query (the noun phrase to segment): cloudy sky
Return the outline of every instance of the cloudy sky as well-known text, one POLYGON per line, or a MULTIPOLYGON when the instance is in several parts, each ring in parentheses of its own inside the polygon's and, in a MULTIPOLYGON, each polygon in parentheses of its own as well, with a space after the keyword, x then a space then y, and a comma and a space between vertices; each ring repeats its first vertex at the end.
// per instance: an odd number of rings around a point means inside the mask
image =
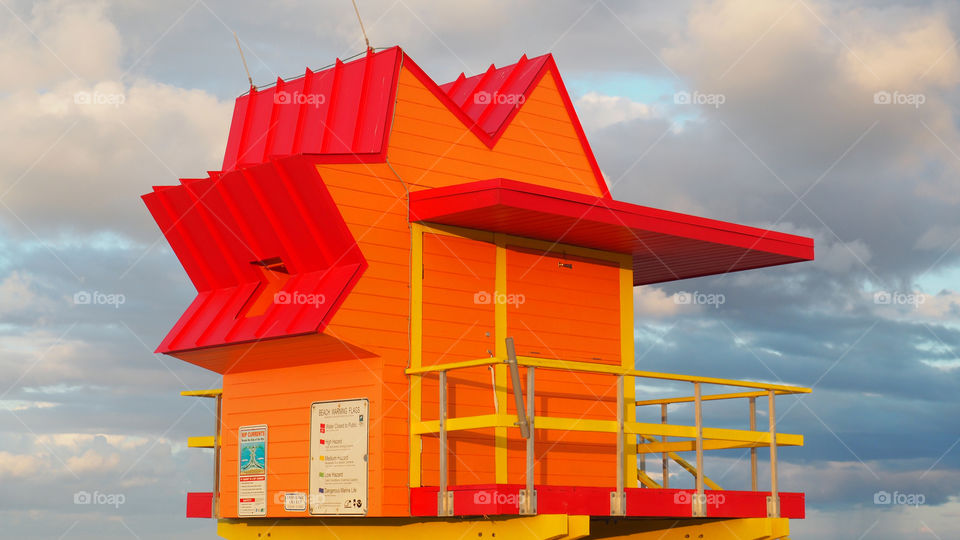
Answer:
MULTIPOLYGON (((364 0, 359 3, 374 47, 399 45, 440 82, 516 61, 519 56, 553 52, 616 199, 812 236, 817 242, 817 262, 636 289, 638 366, 645 369, 781 382, 814 387, 813 395, 779 400, 778 419, 784 431, 806 434, 806 447, 782 449, 782 489, 807 493, 808 519, 793 523, 794 538, 953 538, 960 515, 960 187, 960 50, 960 6, 956 2, 805 0, 450 2, 364 0), (919 505, 874 504, 880 491, 914 496, 919 505), (684 291, 723 300, 716 306, 677 303, 684 291)), ((216 375, 151 352, 194 295, 190 284, 138 197, 149 189, 220 166, 234 99, 247 85, 231 32, 239 32, 255 82, 263 84, 358 53, 363 47, 350 1, 274 2, 187 0, 148 2, 0 0, 0 485, 0 516, 6 536, 29 539, 212 538, 212 521, 182 519, 184 492, 210 489, 211 454, 185 448, 186 436, 206 434, 213 422, 209 402, 177 396, 180 390, 218 386, 216 375), (114 505, 74 505, 79 490, 121 496, 114 505), (77 303, 85 292, 100 301, 77 303)), ((735 453, 708 460, 709 473, 722 484, 744 486, 744 455, 735 453)), ((708 408, 707 422, 744 421, 745 409, 708 408)), ((682 390, 643 387, 640 396, 682 390)))

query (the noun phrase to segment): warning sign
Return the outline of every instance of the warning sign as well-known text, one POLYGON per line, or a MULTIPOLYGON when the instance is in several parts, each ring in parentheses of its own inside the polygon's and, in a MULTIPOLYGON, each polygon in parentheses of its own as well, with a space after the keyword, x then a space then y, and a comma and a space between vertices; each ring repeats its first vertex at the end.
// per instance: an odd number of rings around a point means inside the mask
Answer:
POLYGON ((367 511, 367 490, 368 472, 367 463, 368 441, 368 399, 354 399, 313 403, 311 411, 311 454, 309 491, 310 513, 316 515, 365 515, 367 511))
POLYGON ((240 427, 238 431, 239 443, 238 504, 238 513, 239 517, 262 516, 266 515, 267 488, 266 484, 267 464, 266 448, 267 444, 267 425, 262 425, 240 427))

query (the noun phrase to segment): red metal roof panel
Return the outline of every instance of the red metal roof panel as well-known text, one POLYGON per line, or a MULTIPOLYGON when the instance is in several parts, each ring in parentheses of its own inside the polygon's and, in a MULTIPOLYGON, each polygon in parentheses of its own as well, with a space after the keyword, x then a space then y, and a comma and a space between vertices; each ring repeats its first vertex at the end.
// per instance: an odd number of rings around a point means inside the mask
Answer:
POLYGON ((455 104, 461 108, 483 131, 492 136, 503 126, 513 109, 519 108, 525 100, 527 91, 536 81, 541 70, 550 58, 550 54, 530 59, 523 55, 517 63, 497 69, 493 64, 485 73, 466 78, 463 73, 457 80, 440 86, 440 89, 447 93, 455 104))
POLYGON ((309 157, 291 157, 229 172, 213 178, 184 181, 181 185, 160 188, 142 197, 198 291, 198 295, 160 345, 158 352, 171 352, 321 331, 367 266, 365 260, 309 157), (276 294, 269 287, 268 265, 273 273, 290 274, 276 294), (256 314, 250 309, 261 302, 269 306, 256 314), (269 293, 273 298, 259 299, 269 293))
POLYGON ((555 242, 633 255, 634 285, 641 285, 810 260, 814 257, 813 239, 616 201, 602 197, 595 197, 503 179, 495 179, 413 192, 410 203, 410 220, 430 222, 505 233, 555 242))
POLYGON ((236 100, 223 166, 224 171, 266 162, 269 158, 303 154, 335 154, 356 156, 360 159, 373 159, 385 152, 385 142, 393 105, 393 95, 402 52, 397 46, 345 63, 337 60, 333 67, 316 72, 307 69, 303 76, 286 81, 279 79, 274 86, 252 91, 236 100))

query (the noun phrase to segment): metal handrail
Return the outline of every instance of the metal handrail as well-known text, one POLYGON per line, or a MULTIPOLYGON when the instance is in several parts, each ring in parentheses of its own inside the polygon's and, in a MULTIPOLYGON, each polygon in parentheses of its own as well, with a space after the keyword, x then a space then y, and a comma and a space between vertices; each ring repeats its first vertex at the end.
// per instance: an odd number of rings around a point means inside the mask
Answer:
MULTIPOLYGON (((406 369, 406 374, 420 377, 435 373, 440 374, 441 414, 437 421, 421 421, 411 427, 411 434, 439 433, 441 440, 441 485, 438 495, 438 515, 452 515, 452 501, 447 492, 446 477, 445 440, 448 431, 497 427, 520 427, 527 441, 527 488, 521 494, 525 498, 521 513, 536 513, 535 493, 533 489, 533 429, 558 429, 618 433, 617 456, 618 469, 616 491, 611 493, 611 515, 624 515, 626 510, 624 486, 624 436, 635 435, 650 443, 636 445, 641 457, 652 450, 641 453, 641 448, 648 449, 658 444, 663 454, 664 488, 668 485, 669 473, 667 463, 668 458, 676 461, 696 478, 696 494, 692 501, 692 516, 706 517, 705 484, 714 489, 720 488, 703 474, 703 453, 705 449, 736 448, 751 448, 751 465, 752 487, 756 492, 756 447, 765 446, 770 448, 771 494, 767 501, 768 517, 779 517, 780 511, 777 475, 777 446, 802 444, 803 436, 778 433, 776 429, 775 396, 808 393, 812 389, 795 386, 718 378, 643 371, 616 366, 574 361, 514 356, 511 338, 508 338, 507 358, 494 357, 406 369), (616 421, 545 417, 537 417, 537 425, 533 426, 533 372, 537 368, 618 376, 618 411, 616 421), (492 415, 452 418, 446 416, 446 376, 449 371, 507 363, 511 368, 518 416, 498 412, 492 415), (624 377, 643 378, 693 383, 694 396, 635 401, 634 406, 661 405, 663 421, 659 424, 624 421, 624 377), (702 401, 747 398, 750 403, 750 431, 703 427, 702 401), (669 404, 694 402, 695 426, 667 425, 666 409, 669 404), (769 432, 755 431, 755 399, 764 396, 769 398, 769 432), (683 449, 696 451, 696 467, 691 465, 671 451, 671 447, 687 446, 690 442, 666 440, 668 436, 693 440, 693 447, 683 449), (702 395, 703 384, 763 390, 757 391, 702 395), (525 412, 519 386, 519 374, 515 371, 520 365, 528 368, 528 394, 525 412), (655 442, 657 433, 662 436, 661 442, 655 442)), ((659 486, 640 468, 637 476, 646 487, 659 486)))
MULTIPOLYGON (((662 380, 751 388, 768 391, 773 390, 779 395, 810 393, 811 389, 804 387, 728 379, 635 370, 609 365, 522 356, 516 357, 520 366, 613 375, 619 375, 662 380)), ((420 375, 444 371, 449 371, 481 366, 507 364, 507 358, 490 357, 481 359, 458 362, 446 363, 407 369, 405 373, 409 375, 420 375)), ((766 391, 757 395, 764 396, 766 391)))

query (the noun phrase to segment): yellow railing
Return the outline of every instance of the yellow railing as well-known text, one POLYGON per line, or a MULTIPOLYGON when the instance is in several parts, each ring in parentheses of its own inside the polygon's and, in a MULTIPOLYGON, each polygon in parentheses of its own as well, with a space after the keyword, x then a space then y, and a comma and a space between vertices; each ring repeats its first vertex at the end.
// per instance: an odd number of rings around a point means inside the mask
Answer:
MULTIPOLYGON (((777 479, 777 446, 802 446, 803 436, 776 432, 775 396, 808 393, 811 389, 778 384, 644 371, 600 364, 513 355, 512 339, 508 338, 507 356, 488 358, 407 369, 406 374, 419 379, 434 374, 439 378, 439 414, 436 420, 421 420, 411 423, 411 436, 417 438, 426 434, 439 434, 440 448, 446 448, 447 432, 501 427, 510 428, 519 427, 527 443, 526 489, 520 493, 520 514, 536 514, 533 488, 533 430, 583 431, 619 434, 617 446, 618 462, 616 491, 611 493, 611 515, 625 514, 624 481, 627 470, 637 468, 625 459, 625 444, 635 444, 640 463, 636 473, 640 483, 650 488, 669 487, 668 461, 674 461, 695 477, 697 496, 691 498, 694 516, 705 516, 705 485, 713 489, 721 488, 703 474, 703 452, 708 449, 751 448, 752 490, 757 491, 756 447, 770 448, 771 483, 768 516, 779 517, 779 503, 777 479), (537 369, 610 375, 617 377, 618 402, 617 418, 611 420, 537 416, 534 405, 535 389, 535 373, 537 369), (507 363, 511 371, 517 414, 496 410, 491 414, 462 417, 447 417, 447 373, 453 371, 507 363), (636 406, 661 405, 661 423, 650 423, 625 420, 623 397, 625 378, 673 381, 693 384, 693 396, 634 402, 636 406), (750 406, 750 430, 703 427, 702 402, 730 399, 748 399, 750 406), (667 423, 667 406, 680 403, 694 403, 694 426, 667 423), (663 485, 659 484, 648 476, 645 469, 646 454, 662 453, 663 485), (769 430, 756 430, 756 400, 759 396, 769 399, 769 430), (702 385, 745 388, 753 391, 702 395, 702 385), (526 403, 525 407, 520 386, 519 367, 527 367, 526 403), (695 451, 696 465, 689 464, 674 452, 695 451), (628 443, 628 437, 633 437, 636 442, 628 443)), ((445 451, 440 451, 440 491, 438 497, 438 515, 452 515, 452 493, 447 492, 447 457, 445 451)))
POLYGON ((216 400, 215 413, 215 423, 214 436, 196 436, 188 438, 188 447, 195 448, 212 448, 214 452, 213 495, 211 513, 212 517, 219 517, 220 489, 220 470, 222 411, 223 393, 222 389, 206 389, 202 390, 193 390, 181 391, 181 396, 189 397, 212 398, 216 400))

